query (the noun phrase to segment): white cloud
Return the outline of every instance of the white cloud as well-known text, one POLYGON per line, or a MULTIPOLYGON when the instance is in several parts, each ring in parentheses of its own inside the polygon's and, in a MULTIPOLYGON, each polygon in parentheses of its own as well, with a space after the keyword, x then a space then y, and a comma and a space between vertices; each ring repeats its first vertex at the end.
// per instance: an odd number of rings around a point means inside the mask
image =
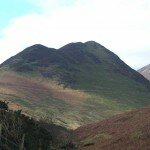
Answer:
POLYGON ((81 41, 95 40, 108 48, 117 54, 129 65, 137 69, 148 63, 150 63, 148 58, 150 46, 149 42, 150 36, 150 8, 149 10, 150 4, 149 0, 113 0, 115 1, 109 0, 79 0, 72 0, 72 3, 68 3, 68 1, 63 0, 45 0, 43 3, 43 0, 32 0, 30 1, 39 7, 39 11, 32 14, 27 14, 21 17, 16 18, 12 20, 8 26, 1 32, 2 36, 0 39, 0 50, 1 54, 0 61, 4 61, 5 59, 18 52, 26 47, 36 43, 40 43, 50 47, 58 48, 70 42, 81 41))

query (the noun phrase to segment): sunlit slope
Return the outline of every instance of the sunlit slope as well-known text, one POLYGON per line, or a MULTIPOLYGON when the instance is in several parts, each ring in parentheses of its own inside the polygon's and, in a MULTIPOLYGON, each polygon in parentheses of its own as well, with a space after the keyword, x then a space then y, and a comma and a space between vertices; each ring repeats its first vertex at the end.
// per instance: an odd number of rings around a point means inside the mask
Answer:
POLYGON ((144 78, 144 77, 128 66, 116 55, 101 45, 93 41, 90 41, 85 43, 71 43, 57 50, 40 45, 35 45, 30 47, 13 57, 4 62, 1 66, 1 76, 0 83, 2 94, 2 99, 8 99, 21 105, 25 111, 26 111, 30 114, 37 116, 43 116, 53 114, 55 115, 56 121, 66 126, 73 127, 73 128, 92 121, 103 119, 130 109, 150 105, 150 82, 144 78))
MULTIPOLYGON (((55 83, 54 81, 46 79, 42 77, 32 77, 20 75, 15 73, 16 72, 5 71, 0 73, 0 99, 3 100, 10 101, 10 107, 13 109, 23 109, 23 112, 29 115, 33 116, 37 118, 42 118, 51 119, 51 116, 54 122, 64 125, 68 127, 75 128, 80 125, 83 116, 79 113, 82 111, 88 111, 84 107, 84 103, 90 96, 86 93, 79 90, 74 90, 67 88, 65 89, 61 86, 55 83)), ((83 121, 88 121, 88 118, 83 121)))

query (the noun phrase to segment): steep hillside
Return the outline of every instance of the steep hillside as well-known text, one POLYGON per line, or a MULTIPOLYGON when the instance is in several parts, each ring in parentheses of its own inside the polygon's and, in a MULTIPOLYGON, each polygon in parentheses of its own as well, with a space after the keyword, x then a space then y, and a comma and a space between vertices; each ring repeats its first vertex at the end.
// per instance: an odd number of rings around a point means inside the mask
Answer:
POLYGON ((150 146, 150 108, 148 107, 149 108, 138 109, 140 110, 135 110, 131 112, 116 116, 110 119, 95 123, 90 124, 79 128, 75 131, 75 135, 80 143, 79 149, 84 150, 109 150, 113 149, 118 150, 130 150, 134 149, 145 150, 149 150, 150 146))
POLYGON ((131 109, 150 105, 150 82, 144 78, 144 77, 128 66, 116 55, 101 45, 93 41, 91 41, 84 43, 79 42, 69 44, 57 50, 40 45, 36 45, 29 47, 18 54, 7 60, 1 65, 0 74, 0 89, 1 99, 8 100, 13 102, 12 106, 22 108, 26 113, 36 117, 50 116, 54 116, 56 123, 57 123, 70 128, 76 128, 84 124, 94 121, 107 118, 114 115, 131 109))
POLYGON ((150 64, 138 70, 139 73, 143 75, 146 79, 150 80, 150 64))

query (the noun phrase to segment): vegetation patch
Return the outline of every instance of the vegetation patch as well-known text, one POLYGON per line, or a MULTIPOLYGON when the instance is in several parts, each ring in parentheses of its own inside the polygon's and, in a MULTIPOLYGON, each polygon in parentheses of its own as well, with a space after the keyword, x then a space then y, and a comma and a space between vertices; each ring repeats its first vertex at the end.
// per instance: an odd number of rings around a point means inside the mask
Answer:
POLYGON ((83 141, 82 142, 84 147, 86 147, 94 145, 96 143, 92 140, 94 139, 87 139, 83 141))
POLYGON ((142 135, 142 132, 140 131, 134 131, 136 132, 132 133, 131 137, 132 135, 132 139, 140 139, 142 135))
POLYGON ((99 134, 98 134, 93 137, 94 139, 98 138, 111 139, 112 137, 110 134, 106 133, 101 133, 99 134))

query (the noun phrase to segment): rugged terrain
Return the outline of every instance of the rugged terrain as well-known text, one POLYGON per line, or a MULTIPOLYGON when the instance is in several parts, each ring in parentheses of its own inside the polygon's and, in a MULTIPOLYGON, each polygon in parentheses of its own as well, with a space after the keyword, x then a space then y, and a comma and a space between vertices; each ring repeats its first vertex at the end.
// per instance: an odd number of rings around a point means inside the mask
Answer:
POLYGON ((38 44, 27 48, 18 54, 12 57, 1 64, 0 73, 0 99, 2 100, 11 101, 10 106, 14 109, 23 109, 24 113, 37 118, 47 118, 47 120, 51 119, 56 123, 74 129, 80 126, 91 122, 92 121, 98 121, 129 110, 150 105, 150 82, 137 72, 124 63, 119 57, 101 45, 93 41, 90 41, 85 43, 77 42, 79 43, 71 43, 59 49, 48 48, 38 44))
POLYGON ((138 72, 142 74, 146 79, 150 80, 150 64, 138 70, 138 72))
POLYGON ((77 136, 78 141, 80 141, 80 144, 79 149, 84 150, 121 150, 135 150, 133 149, 142 150, 149 150, 150 146, 150 107, 145 108, 136 110, 120 115, 118 115, 110 119, 95 123, 92 123, 88 125, 83 126, 79 128, 75 131, 75 135, 77 136))

